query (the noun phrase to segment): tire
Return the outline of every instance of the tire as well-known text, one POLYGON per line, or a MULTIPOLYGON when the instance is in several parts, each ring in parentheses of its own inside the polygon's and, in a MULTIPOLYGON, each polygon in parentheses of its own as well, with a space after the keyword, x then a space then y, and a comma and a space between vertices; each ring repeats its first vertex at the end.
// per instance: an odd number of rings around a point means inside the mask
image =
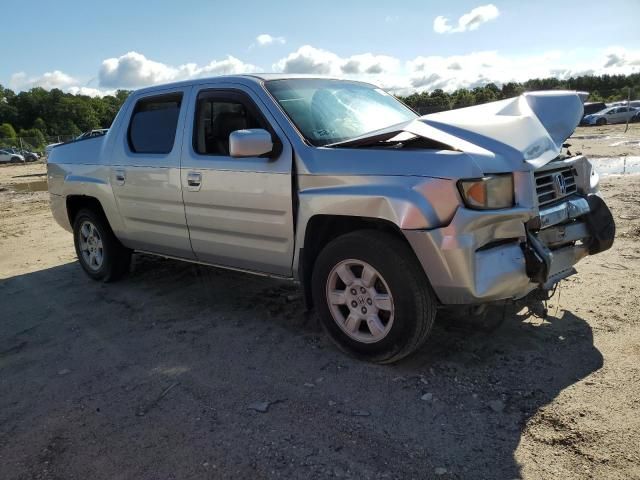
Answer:
POLYGON ((11 163, 23 163, 23 159, 22 161, 19 157, 11 157, 10 162, 11 163))
POLYGON ((97 281, 109 282, 117 280, 128 272, 131 258, 131 251, 122 245, 113 233, 105 216, 92 210, 84 209, 79 211, 74 220, 73 226, 75 250, 80 264, 88 276, 97 281))
POLYGON ((357 358, 376 363, 393 363, 411 354, 424 344, 433 325, 437 306, 437 301, 424 272, 408 245, 394 235, 376 230, 361 230, 341 236, 329 243, 320 253, 315 263, 312 274, 312 293, 321 323, 328 334, 338 347, 357 358))
POLYGON ((601 118, 597 120, 596 123, 597 126, 602 126, 607 124, 607 120, 605 118, 601 118))

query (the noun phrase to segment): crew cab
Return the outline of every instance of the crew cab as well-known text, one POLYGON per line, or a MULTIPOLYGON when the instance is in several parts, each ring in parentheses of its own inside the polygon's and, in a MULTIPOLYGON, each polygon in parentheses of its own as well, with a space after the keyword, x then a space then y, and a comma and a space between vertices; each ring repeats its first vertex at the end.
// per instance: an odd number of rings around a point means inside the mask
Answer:
POLYGON ((421 117, 387 92, 369 84, 345 80, 264 74, 201 79, 142 89, 131 94, 105 135, 61 145, 52 150, 47 168, 52 214, 60 225, 72 233, 80 265, 95 280, 112 282, 128 272, 132 251, 300 281, 308 305, 317 310, 322 324, 339 347, 360 358, 380 363, 393 362, 417 350, 426 341, 439 306, 480 306, 522 298, 536 289, 548 290, 575 271, 574 266, 582 257, 604 251, 612 245, 615 229, 612 216, 598 193, 598 176, 585 156, 564 154, 563 143, 582 119, 584 94, 565 91, 527 93, 515 98, 421 117))

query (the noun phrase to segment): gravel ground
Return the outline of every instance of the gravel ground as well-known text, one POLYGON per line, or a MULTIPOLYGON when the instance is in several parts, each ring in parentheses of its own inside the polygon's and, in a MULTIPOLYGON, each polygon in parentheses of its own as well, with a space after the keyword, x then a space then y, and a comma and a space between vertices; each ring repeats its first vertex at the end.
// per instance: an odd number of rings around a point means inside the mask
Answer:
POLYGON ((130 275, 120 283, 104 285, 88 280, 75 260, 71 236, 52 222, 45 192, 36 192, 43 165, 0 166, 0 478, 9 479, 361 478, 543 478, 640 479, 640 314, 640 176, 607 177, 602 188, 618 222, 618 238, 612 250, 579 263, 579 274, 561 283, 544 319, 542 303, 492 310, 491 324, 477 325, 442 314, 428 343, 418 354, 395 366, 376 366, 355 361, 338 352, 322 334, 313 316, 305 314, 296 286, 287 283, 138 255, 130 275))

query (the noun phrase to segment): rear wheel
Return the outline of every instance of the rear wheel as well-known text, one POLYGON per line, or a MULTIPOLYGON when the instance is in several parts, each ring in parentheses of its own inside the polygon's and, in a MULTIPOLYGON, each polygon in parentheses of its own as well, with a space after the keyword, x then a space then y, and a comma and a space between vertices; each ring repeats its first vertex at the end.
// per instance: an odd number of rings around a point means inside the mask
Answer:
POLYGON ((411 250, 402 240, 391 234, 374 230, 352 232, 333 240, 322 251, 316 261, 312 277, 312 287, 314 302, 325 330, 340 348, 361 359, 378 363, 392 363, 412 353, 424 343, 434 322, 437 302, 425 275, 411 250))
POLYGON ((107 282, 117 280, 127 272, 130 264, 131 251, 123 246, 113 233, 105 217, 91 210, 84 209, 77 214, 74 221, 74 242, 77 255, 80 263, 85 272, 93 279, 107 282))

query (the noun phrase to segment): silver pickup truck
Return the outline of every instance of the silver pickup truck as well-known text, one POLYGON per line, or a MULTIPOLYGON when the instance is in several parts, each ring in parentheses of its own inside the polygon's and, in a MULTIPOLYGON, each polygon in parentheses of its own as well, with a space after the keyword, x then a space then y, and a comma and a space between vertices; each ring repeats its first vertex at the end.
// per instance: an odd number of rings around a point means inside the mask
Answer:
POLYGON ((73 233, 79 263, 91 278, 103 281, 114 281, 128 271, 133 251, 300 281, 308 305, 315 307, 326 330, 339 346, 358 357, 380 363, 394 362, 421 347, 428 335, 440 306, 474 306, 522 298, 535 289, 549 290, 562 279, 576 272, 573 267, 582 257, 610 248, 616 231, 611 214, 598 193, 598 176, 584 156, 567 154, 562 145, 582 119, 584 94, 564 91, 538 92, 479 106, 420 117, 394 97, 373 85, 345 80, 268 75, 248 75, 196 80, 138 90, 129 96, 106 135, 59 145, 52 150, 47 166, 52 213, 59 224, 73 233))

